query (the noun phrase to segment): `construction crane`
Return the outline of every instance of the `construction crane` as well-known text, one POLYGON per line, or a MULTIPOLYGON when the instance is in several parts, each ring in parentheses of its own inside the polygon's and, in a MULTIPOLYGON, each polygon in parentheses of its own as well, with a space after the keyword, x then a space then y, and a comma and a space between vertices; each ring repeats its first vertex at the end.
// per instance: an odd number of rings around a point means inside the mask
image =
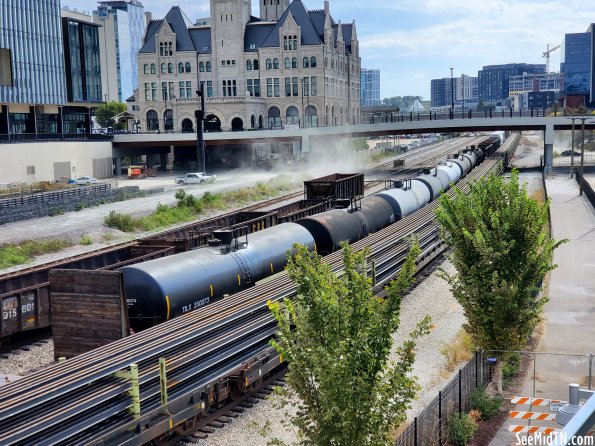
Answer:
POLYGON ((545 52, 543 52, 543 57, 547 58, 546 59, 546 73, 550 73, 550 54, 561 47, 561 45, 558 45, 550 49, 550 46, 548 42, 547 47, 545 52))

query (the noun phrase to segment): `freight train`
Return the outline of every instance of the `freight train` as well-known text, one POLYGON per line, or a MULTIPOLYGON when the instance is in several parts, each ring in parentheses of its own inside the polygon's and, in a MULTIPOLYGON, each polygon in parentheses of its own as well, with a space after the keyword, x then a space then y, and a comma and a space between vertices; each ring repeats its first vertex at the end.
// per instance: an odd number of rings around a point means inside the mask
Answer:
POLYGON ((394 182, 393 187, 362 199, 355 209, 335 209, 301 219, 293 223, 284 223, 252 234, 244 240, 232 231, 218 231, 213 234, 221 244, 128 266, 121 268, 131 330, 138 331, 204 306, 217 299, 237 292, 268 276, 282 271, 286 264, 287 252, 293 253, 292 244, 298 242, 319 253, 326 254, 338 249, 342 241, 352 243, 401 219, 422 208, 467 174, 500 146, 500 138, 492 136, 478 146, 454 155, 411 180, 394 182))

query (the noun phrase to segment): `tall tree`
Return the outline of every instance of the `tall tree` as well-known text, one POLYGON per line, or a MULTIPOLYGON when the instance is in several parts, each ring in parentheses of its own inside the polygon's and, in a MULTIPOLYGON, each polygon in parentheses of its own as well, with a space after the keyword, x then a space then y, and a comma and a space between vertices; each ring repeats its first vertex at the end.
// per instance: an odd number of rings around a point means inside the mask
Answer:
POLYGON ((97 108, 95 117, 98 124, 103 128, 111 127, 114 128, 118 128, 119 124, 114 121, 113 117, 125 111, 126 111, 126 104, 115 101, 111 101, 101 105, 97 108))
POLYGON ((302 444, 321 446, 371 446, 390 445, 390 430, 405 420, 405 413, 416 393, 417 387, 415 380, 410 374, 415 357, 414 350, 417 338, 429 331, 429 317, 420 322, 410 337, 398 350, 398 361, 389 364, 389 355, 393 341, 391 335, 398 328, 402 295, 410 286, 415 269, 415 259, 420 253, 416 243, 412 248, 398 278, 389 285, 386 299, 375 297, 371 287, 371 281, 359 272, 365 270, 367 251, 353 253, 349 246, 343 246, 344 273, 339 278, 319 256, 298 245, 295 260, 289 260, 288 274, 297 285, 297 298, 268 304, 279 324, 279 337, 273 344, 290 365, 286 378, 289 385, 299 398, 297 413, 289 419, 298 430, 302 444))
MULTIPOLYGON (((466 195, 457 189, 455 197, 442 196, 437 216, 443 239, 452 249, 452 260, 457 270, 455 275, 443 274, 449 283, 456 298, 463 308, 467 320, 466 329, 480 349, 501 351, 522 349, 531 335, 540 318, 543 306, 547 301, 547 296, 541 293, 541 282, 547 272, 555 268, 552 264, 553 251, 563 242, 555 242, 549 235, 547 228, 549 202, 542 204, 528 197, 526 185, 520 186, 518 171, 513 171, 509 182, 498 175, 492 175, 473 184, 470 193, 466 195)), ((501 392, 501 378, 497 384, 501 392)))

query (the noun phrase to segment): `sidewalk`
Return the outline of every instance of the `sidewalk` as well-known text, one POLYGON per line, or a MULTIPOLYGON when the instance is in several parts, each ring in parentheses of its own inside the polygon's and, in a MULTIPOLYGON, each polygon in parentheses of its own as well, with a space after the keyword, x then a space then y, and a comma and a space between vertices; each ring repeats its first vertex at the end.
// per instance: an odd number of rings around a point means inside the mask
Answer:
MULTIPOLYGON (((552 229, 554 240, 569 239, 555 251, 553 262, 559 266, 551 273, 549 285, 549 301, 545 307, 545 330, 537 351, 544 352, 571 354, 591 354, 595 352, 595 210, 584 196, 580 197, 577 183, 569 178, 558 176, 546 182, 547 192, 552 201, 551 206, 552 229)), ((558 398, 567 399, 567 382, 562 389, 558 382, 548 385, 546 376, 541 375, 539 388, 544 389, 533 396, 533 377, 529 376, 519 396, 532 396, 547 398, 558 398)), ((518 444, 515 435, 507 430, 510 424, 528 424, 524 421, 507 419, 489 446, 505 446, 518 444)), ((529 411, 529 406, 518 405, 513 410, 529 411)), ((556 372, 560 371, 553 363, 551 369, 556 372)), ((548 422, 552 428, 556 422, 548 422)))

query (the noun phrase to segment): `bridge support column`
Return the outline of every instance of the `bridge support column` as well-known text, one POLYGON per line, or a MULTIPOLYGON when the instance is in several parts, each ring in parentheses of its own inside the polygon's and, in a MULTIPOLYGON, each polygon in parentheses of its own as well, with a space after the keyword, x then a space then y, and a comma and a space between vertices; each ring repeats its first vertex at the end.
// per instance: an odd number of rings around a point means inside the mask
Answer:
POLYGON ((301 149, 300 153, 299 158, 300 161, 306 159, 307 159, 308 155, 304 156, 304 154, 308 154, 310 151, 310 136, 305 135, 307 136, 302 136, 301 145, 301 149))
POLYGON ((168 153, 160 153, 160 170, 164 172, 167 171, 167 165, 168 157, 168 153))
POLYGON ((553 161, 554 132, 553 125, 547 125, 544 134, 544 171, 549 174, 552 171, 553 161))
POLYGON ((122 171, 122 158, 119 156, 118 156, 114 158, 115 170, 115 174, 116 176, 120 176, 122 171))

